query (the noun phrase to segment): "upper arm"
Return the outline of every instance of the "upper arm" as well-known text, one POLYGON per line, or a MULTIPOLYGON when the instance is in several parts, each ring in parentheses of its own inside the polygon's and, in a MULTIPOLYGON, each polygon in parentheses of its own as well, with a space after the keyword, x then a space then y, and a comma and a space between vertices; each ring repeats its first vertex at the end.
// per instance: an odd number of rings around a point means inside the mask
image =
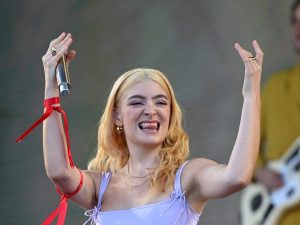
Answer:
MULTIPOLYGON (((79 192, 70 199, 75 202, 85 209, 90 209, 94 207, 97 203, 97 192, 101 178, 101 174, 100 172, 90 171, 84 170, 86 171, 82 171, 83 177, 83 183, 81 188, 79 192)), ((80 174, 77 169, 71 169, 71 170, 68 174, 68 175, 61 179, 55 180, 53 180, 54 182, 63 193, 71 193, 75 191, 78 186, 80 182, 80 174)))
POLYGON ((198 199, 205 200, 224 197, 237 191, 241 189, 241 185, 238 182, 236 183, 229 179, 227 174, 226 165, 217 163, 211 160, 198 158, 192 160, 187 164, 185 173, 189 174, 189 184, 194 188, 187 187, 187 189, 197 193, 192 193, 193 196, 198 196, 198 199))
POLYGON ((98 192, 98 188, 101 181, 101 173, 97 171, 89 171, 85 170, 87 171, 83 171, 84 180, 83 182, 83 186, 79 193, 78 193, 71 199, 75 202, 82 206, 83 208, 88 209, 92 209, 96 204, 97 206, 98 192))

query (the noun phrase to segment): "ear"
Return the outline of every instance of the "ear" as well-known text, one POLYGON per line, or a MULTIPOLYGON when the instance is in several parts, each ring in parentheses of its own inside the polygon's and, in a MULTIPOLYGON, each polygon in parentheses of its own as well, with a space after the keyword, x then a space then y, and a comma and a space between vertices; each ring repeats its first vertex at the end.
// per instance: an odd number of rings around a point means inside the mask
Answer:
POLYGON ((118 126, 118 125, 122 125, 122 123, 119 109, 118 108, 114 108, 113 114, 113 118, 114 124, 118 126))

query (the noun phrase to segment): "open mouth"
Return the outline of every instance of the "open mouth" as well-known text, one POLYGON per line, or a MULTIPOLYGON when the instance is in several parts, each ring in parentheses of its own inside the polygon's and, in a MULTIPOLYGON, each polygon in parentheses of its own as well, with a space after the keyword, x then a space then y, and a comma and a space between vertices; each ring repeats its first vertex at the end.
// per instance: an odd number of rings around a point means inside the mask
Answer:
POLYGON ((160 123, 156 121, 154 122, 140 122, 138 125, 141 130, 154 130, 158 131, 160 127, 160 123))

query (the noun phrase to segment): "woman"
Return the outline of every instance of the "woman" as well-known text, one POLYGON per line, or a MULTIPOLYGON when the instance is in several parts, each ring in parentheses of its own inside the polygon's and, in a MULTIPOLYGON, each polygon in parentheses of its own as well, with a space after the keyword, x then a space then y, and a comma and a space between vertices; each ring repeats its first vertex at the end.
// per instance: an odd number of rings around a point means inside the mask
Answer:
MULTIPOLYGON (((119 224, 196 224, 203 209, 209 199, 224 197, 240 190, 248 184, 252 176, 259 147, 260 85, 263 53, 255 40, 253 44, 256 54, 256 58, 238 44, 234 44, 245 66, 245 75, 243 87, 243 93, 244 101, 239 131, 233 150, 227 165, 219 164, 208 159, 198 158, 186 161, 189 150, 187 136, 181 125, 181 113, 172 88, 166 77, 159 71, 151 69, 134 69, 123 74, 115 83, 112 89, 104 112, 102 116, 98 134, 98 151, 96 157, 89 163, 89 170, 82 171, 72 166, 71 158, 67 153, 68 146, 63 129, 60 113, 53 112, 43 124, 43 138, 45 165, 48 177, 56 184, 61 193, 74 193, 69 197, 87 210, 85 214, 89 217, 86 223, 108 225, 119 224)), ((59 37, 51 42, 48 50, 43 57, 43 62, 45 74, 45 98, 47 107, 59 106, 58 101, 47 100, 59 97, 55 76, 55 68, 59 59, 65 54, 68 62, 72 61, 76 55, 75 51, 68 51, 73 40, 71 34, 62 33, 59 37)))

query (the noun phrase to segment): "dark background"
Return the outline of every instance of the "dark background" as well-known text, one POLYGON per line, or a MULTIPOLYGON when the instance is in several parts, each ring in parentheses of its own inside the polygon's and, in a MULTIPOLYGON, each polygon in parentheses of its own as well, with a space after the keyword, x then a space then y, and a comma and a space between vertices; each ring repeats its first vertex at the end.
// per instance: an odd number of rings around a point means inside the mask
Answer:
MULTIPOLYGON (((90 0, 48 1, 18 0, 20 1, 0 1, 0 29, 1 96, 0 115, 1 126, 0 137, 0 174, 1 186, 0 224, 40 224, 47 215, 58 205, 59 199, 53 186, 46 176, 43 163, 42 148, 42 130, 40 125, 25 141, 17 144, 13 141, 43 113, 43 92, 44 84, 42 63, 41 59, 48 47, 50 41, 58 36, 62 31, 71 32, 75 40, 73 47, 77 52, 77 56, 70 68, 72 87, 72 95, 61 100, 63 107, 68 114, 73 157, 79 167, 84 168, 95 153, 97 125, 110 89, 115 79, 124 72, 134 67, 147 67, 159 69, 169 77, 184 112, 185 126, 190 136, 191 144, 191 157, 206 157, 226 164, 234 144, 239 123, 242 104, 242 88, 244 67, 233 46, 236 41, 251 50, 251 41, 257 38, 265 53, 263 83, 268 78, 269 74, 293 64, 297 59, 291 43, 290 27, 288 19, 291 0, 279 1, 266 0, 188 1, 147 1, 143 0, 109 1, 90 0)), ((239 193, 223 199, 212 200, 203 212, 199 224, 212 224, 233 225, 238 223, 239 193)), ((85 220, 83 210, 71 203, 68 214, 66 225, 80 225, 85 220)))

